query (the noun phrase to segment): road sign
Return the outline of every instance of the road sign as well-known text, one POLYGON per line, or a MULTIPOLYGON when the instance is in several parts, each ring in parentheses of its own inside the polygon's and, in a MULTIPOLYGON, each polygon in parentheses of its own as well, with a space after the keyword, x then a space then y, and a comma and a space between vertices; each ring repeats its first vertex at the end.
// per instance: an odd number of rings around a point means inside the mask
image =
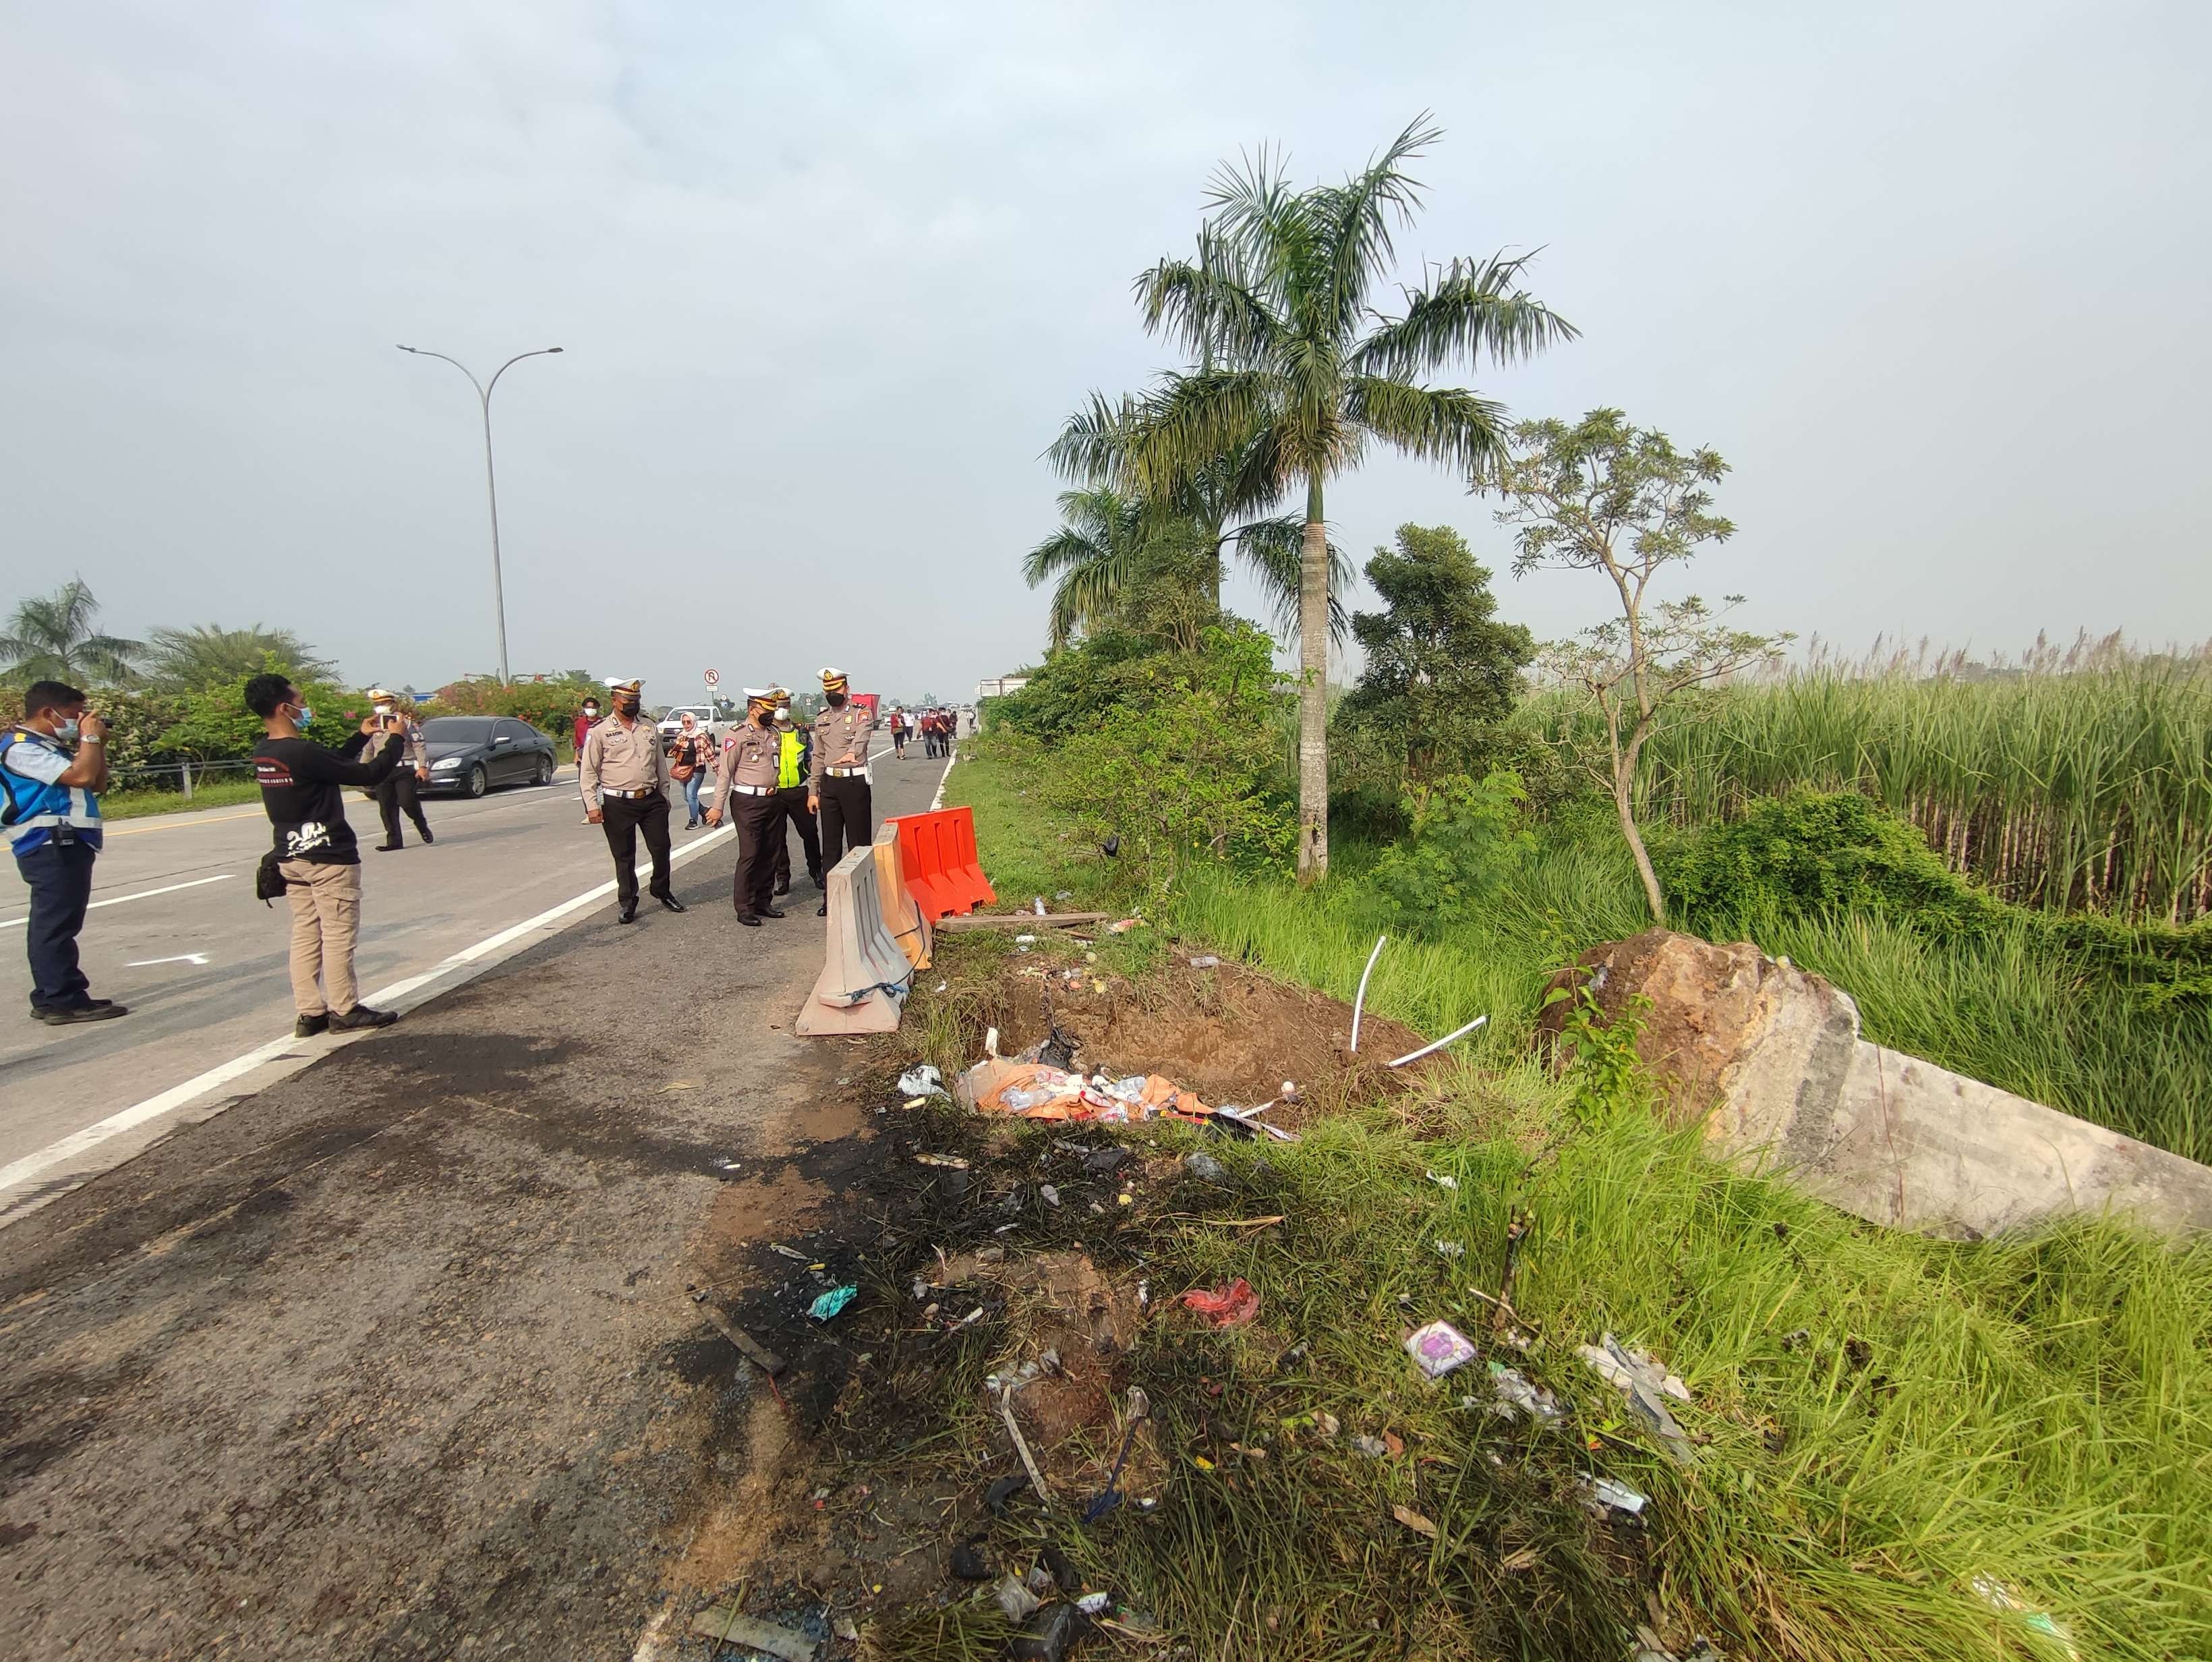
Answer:
POLYGON ((719 673, 711 667, 704 672, 704 679, 706 686, 711 689, 719 686, 719 673))

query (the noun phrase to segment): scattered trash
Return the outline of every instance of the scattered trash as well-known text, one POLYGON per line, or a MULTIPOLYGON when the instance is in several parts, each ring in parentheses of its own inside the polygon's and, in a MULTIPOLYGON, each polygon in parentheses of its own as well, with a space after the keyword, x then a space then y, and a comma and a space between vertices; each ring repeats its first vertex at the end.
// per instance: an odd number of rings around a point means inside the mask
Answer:
POLYGON ((1111 1176, 1131 1158, 1129 1151, 1116 1146, 1102 1149, 1083 1151, 1083 1162, 1086 1173, 1094 1176, 1111 1176))
POLYGON ((1036 944, 1039 937, 1032 934, 1018 934, 1014 938, 1016 944, 1023 946, 1036 944))
POLYGON ((847 1285, 830 1289, 819 1295, 809 1306, 807 1315, 817 1321, 827 1322, 846 1308, 857 1295, 857 1286, 847 1285))
POLYGON ((1389 1062, 1385 1065, 1393 1069, 1404 1066, 1443 1049, 1486 1024, 1487 1017, 1485 1014, 1442 1038, 1389 1062))
POLYGON ((818 1641, 798 1631, 740 1614, 735 1599, 709 1607, 695 1616, 690 1628, 694 1634, 767 1653, 785 1662, 813 1662, 819 1647, 818 1641))
POLYGON ((1347 1053, 1357 1055, 1364 1008, 1364 995, 1374 968, 1387 940, 1387 934, 1380 934, 1375 945, 1358 983, 1347 1053))
POLYGON ((1030 1485, 1027 1472, 1018 1472, 1003 1476, 994 1481, 986 1492, 985 1503, 993 1514, 1001 1514, 1011 1498, 1030 1485))
POLYGON ((963 1157, 923 1151, 913 1156, 916 1162, 927 1166, 963 1171, 969 1170, 970 1162, 963 1157))
POLYGON ((1048 1205, 1056 1208, 1060 1205, 1060 1197, 1055 1186, 1050 1184, 1041 1184, 1038 1187, 1038 1196, 1048 1205))
POLYGON ((806 1262, 807 1255, 788 1246, 775 1243, 770 1243, 770 1250, 787 1258, 800 1262, 806 1262))
POLYGON ((1565 1409, 1553 1393, 1531 1381, 1522 1371, 1492 1361, 1489 1365, 1495 1411, 1510 1418, 1516 1409, 1542 1423, 1556 1422, 1565 1416, 1565 1409))
POLYGON ((1095 1617, 1105 1612, 1113 1603, 1113 1595, 1106 1591, 1083 1595, 1075 1601, 1076 1608, 1086 1616, 1095 1617))
POLYGON ((1033 915, 1042 916, 1047 914, 1046 904, 1042 896, 1033 897, 1032 909, 1033 915))
POLYGON ((1071 1071, 1074 1067, 1077 1045, 1074 1038, 1060 1031, 1054 1023, 1050 1027, 1047 1038, 1038 1046, 1036 1060, 1048 1067, 1071 1071))
POLYGON ((1358 1434, 1352 1440, 1352 1446, 1360 1453, 1371 1458, 1380 1459, 1388 1457, 1389 1451, 1386 1444, 1380 1440, 1365 1434, 1358 1434))
POLYGON ((1467 1249, 1462 1243, 1443 1239, 1437 1239, 1432 1244, 1438 1254, 1449 1259, 1457 1259, 1463 1257, 1467 1249))
POLYGON ((1031 1488, 1035 1491, 1041 1507, 1049 1511, 1051 1505, 1050 1495, 1036 1462, 1015 1420, 1012 1406, 1012 1396, 1011 1389, 1002 1389, 999 1395, 1000 1415, 1014 1448, 1021 1460, 1031 1488))
POLYGON ((1437 1320, 1416 1330, 1405 1342, 1405 1348, 1429 1379, 1435 1379, 1474 1359, 1479 1353, 1476 1346, 1448 1321, 1437 1320))
POLYGON ((1244 1278, 1238 1277, 1222 1288, 1211 1290, 1194 1289, 1180 1294, 1178 1301, 1209 1319, 1216 1328, 1225 1328, 1247 1324, 1256 1317, 1260 1301, 1256 1293, 1244 1278))
POLYGON ((1431 1171, 1425 1171, 1425 1175, 1430 1181, 1448 1190, 1455 1191, 1459 1187, 1456 1177, 1438 1174, 1431 1171))
POLYGON ((896 1090, 905 1097, 950 1096, 944 1087, 941 1073, 934 1065, 924 1063, 917 1066, 901 1075, 896 1081, 896 1090))
POLYGON ((1085 1629, 1085 1618, 1074 1604, 1055 1604, 1036 1613, 1022 1635, 1014 1639, 1007 1654, 1017 1662, 1062 1662, 1069 1648, 1085 1629))
POLYGON ((957 1579, 973 1581, 991 1580, 992 1572, 988 1562, 978 1549, 977 1543, 985 1538, 977 1535, 956 1544, 950 1557, 949 1572, 957 1579))
POLYGON ((858 1627, 849 1617, 841 1616, 836 1618, 832 1624, 833 1634, 837 1639, 848 1642, 857 1642, 860 1636, 858 1627))
POLYGON ((1228 1181, 1229 1172, 1218 1160, 1202 1152, 1194 1152, 1185 1156, 1182 1163, 1185 1170, 1192 1176, 1209 1184, 1220 1184, 1228 1181))
POLYGON ((1024 1584, 1031 1592, 1042 1597, 1056 1590, 1055 1579, 1049 1570, 1041 1565, 1030 1567, 1024 1579, 1024 1584))
POLYGON ((995 1598, 1010 1622, 1022 1623, 1041 1607, 1041 1602, 1029 1589, 1022 1579, 1010 1574, 998 1582, 994 1590, 995 1598))
POLYGON ((1608 1478, 1583 1476, 1579 1483, 1585 1493, 1587 1501, 1594 1511, 1613 1510, 1631 1516, 1639 1515, 1650 1498, 1635 1490, 1608 1478))
POLYGON ((1138 1075, 1111 1080, 1102 1075, 1085 1075, 1036 1060, 1000 1058, 994 1052, 961 1075, 955 1087, 956 1099, 977 1111, 1044 1120, 1127 1123, 1164 1116, 1197 1124, 1212 1122, 1218 1113, 1192 1093, 1158 1075, 1138 1075))
POLYGON ((933 990, 937 993, 943 993, 947 989, 948 983, 940 981, 933 990))
POLYGON ((705 1293, 694 1290, 692 1297, 709 1322, 727 1341, 771 1377, 783 1370, 786 1362, 778 1355, 769 1350, 733 1324, 708 1300, 705 1293))
POLYGON ((1200 969, 1217 967, 1221 964, 1222 960, 1218 955, 1207 954, 1192 957, 1189 960, 1190 966, 1200 969))
POLYGON ((1429 1538, 1435 1538, 1437 1534, 1437 1528, 1434 1522, 1421 1513, 1404 1506, 1394 1504, 1391 1508, 1392 1516, 1402 1525, 1429 1538))
POLYGON ((1109 834, 1100 845, 1102 853, 1109 858, 1117 856, 1120 844, 1119 834, 1109 834))
POLYGON ((1040 1549, 1040 1558, 1054 1585, 1062 1594, 1073 1594, 1079 1591, 1081 1585, 1080 1574, 1061 1549, 1054 1543, 1047 1542, 1040 1549))
POLYGON ((1109 933, 1123 934, 1133 929, 1146 927, 1145 920, 1133 916, 1110 922, 1106 927, 1109 933))
POLYGON ((2026 1603, 2010 1586, 1986 1574, 1978 1574, 1969 1585, 1993 1610, 2021 1616, 2021 1624, 2031 1631, 2059 1645, 2070 1659, 2081 1655, 2065 1629, 2051 1616, 2026 1603))
POLYGON ((1644 1353, 1623 1348, 1610 1332, 1603 1334, 1600 1346, 1581 1345, 1577 1352, 1590 1367, 1624 1392, 1634 1417, 1659 1437, 1665 1450, 1679 1464, 1694 1464, 1694 1456, 1686 1434, 1665 1405, 1663 1397, 1672 1396, 1686 1403, 1692 1400, 1687 1386, 1644 1353))
POLYGON ((715 1161, 714 1165, 718 1169, 726 1172, 734 1172, 740 1169, 741 1162, 734 1159, 725 1158, 715 1161))
POLYGON ((1333 1440, 1338 1435, 1340 1429, 1340 1423, 1336 1415, 1327 1410, 1319 1410, 1314 1415, 1315 1428, 1317 1434, 1325 1439, 1333 1440))
POLYGON ((987 1029, 983 1047, 987 1058, 998 1059, 1000 1053, 999 1050, 1000 1038, 999 1030, 994 1025, 987 1029))
POLYGON ((1072 892, 1064 890, 1056 892, 1054 898, 1057 901, 1065 901, 1073 898, 1072 892))

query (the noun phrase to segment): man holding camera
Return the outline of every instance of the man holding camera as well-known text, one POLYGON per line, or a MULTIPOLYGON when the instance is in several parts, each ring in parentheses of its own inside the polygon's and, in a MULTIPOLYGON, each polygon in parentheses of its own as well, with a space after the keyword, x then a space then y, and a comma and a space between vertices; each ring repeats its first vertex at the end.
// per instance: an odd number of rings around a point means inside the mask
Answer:
POLYGON ((27 946, 32 977, 31 1004, 34 1020, 57 1026, 113 1019, 127 1014, 125 1006, 89 996, 88 982, 80 969, 77 941, 88 909, 94 866, 103 837, 97 795, 108 783, 105 722, 88 710, 86 693, 60 682, 40 679, 26 690, 23 720, 0 737, 0 816, 30 894, 27 946))

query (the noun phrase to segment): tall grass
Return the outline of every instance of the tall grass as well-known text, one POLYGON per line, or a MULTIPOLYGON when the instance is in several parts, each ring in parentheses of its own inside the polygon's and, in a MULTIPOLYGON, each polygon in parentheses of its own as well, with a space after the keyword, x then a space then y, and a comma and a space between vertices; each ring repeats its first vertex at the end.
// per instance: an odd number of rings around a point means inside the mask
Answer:
MULTIPOLYGON (((1656 735, 1647 749, 1638 806, 1651 820, 1680 825, 1736 816, 1751 800, 1803 787, 1863 791, 1917 825, 1951 867, 2021 904, 2181 923, 2212 912, 2212 658, 2138 655, 2110 647, 2039 657, 1990 679, 1964 679, 1955 661, 1897 658, 1852 665, 1822 660, 1778 677, 1715 691, 1656 735)), ((1553 739, 1596 746, 1601 736, 1583 702, 1563 691, 1531 699, 1516 719, 1553 739)))

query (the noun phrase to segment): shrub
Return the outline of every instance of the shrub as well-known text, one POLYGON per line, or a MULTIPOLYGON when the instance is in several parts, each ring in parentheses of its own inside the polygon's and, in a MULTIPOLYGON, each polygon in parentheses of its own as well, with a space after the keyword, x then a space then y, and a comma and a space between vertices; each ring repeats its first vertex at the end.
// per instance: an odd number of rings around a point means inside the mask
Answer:
POLYGON ((1402 927, 1430 935, 1498 891, 1534 839, 1525 827, 1526 790, 1516 774, 1494 770, 1479 782, 1458 775, 1407 788, 1404 806, 1410 829, 1406 838, 1383 851, 1370 880, 1402 927))

